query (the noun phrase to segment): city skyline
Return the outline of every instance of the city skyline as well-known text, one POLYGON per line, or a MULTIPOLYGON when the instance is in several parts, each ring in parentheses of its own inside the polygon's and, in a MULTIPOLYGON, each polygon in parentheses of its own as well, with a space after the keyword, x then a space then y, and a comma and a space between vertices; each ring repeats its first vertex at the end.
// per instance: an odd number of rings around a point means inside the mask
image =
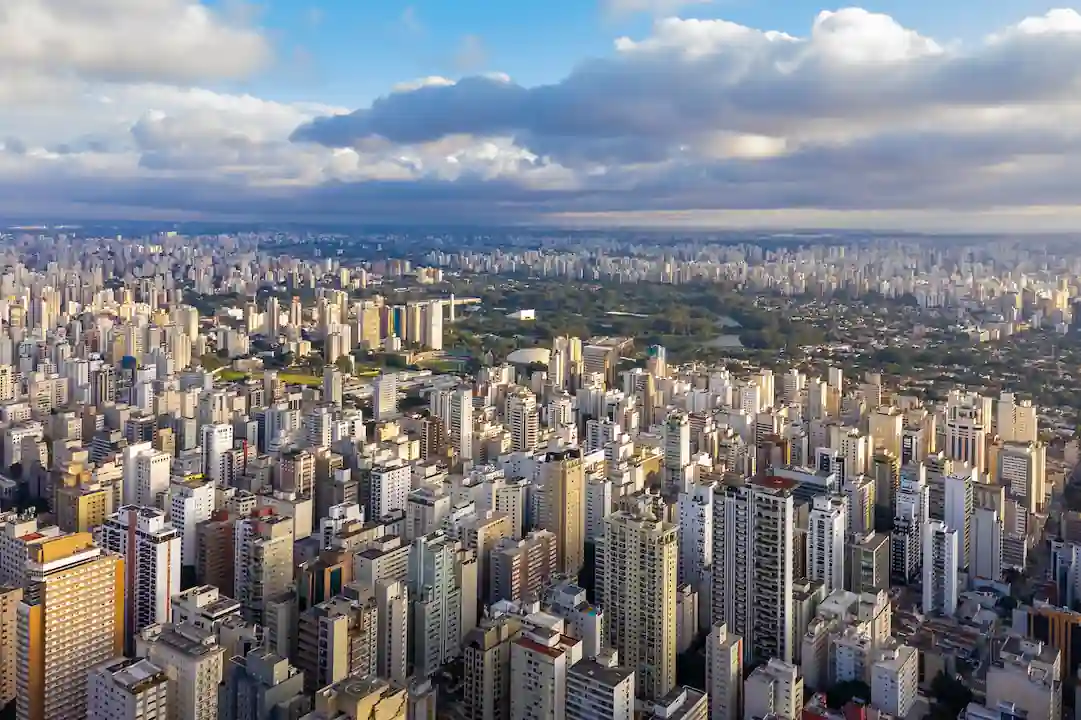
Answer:
POLYGON ((0 215, 12 220, 99 219, 197 220, 668 227, 822 227, 943 231, 1067 231, 1081 216, 1074 202, 1077 60, 1081 54, 1081 13, 1029 0, 998 2, 990 9, 967 0, 942 8, 927 3, 863 2, 863 9, 801 2, 623 0, 473 5, 455 12, 433 1, 370 4, 352 9, 334 4, 100 0, 90 14, 69 3, 17 0, 0 17, 1 60, 18 71, 1 74, 0 215))

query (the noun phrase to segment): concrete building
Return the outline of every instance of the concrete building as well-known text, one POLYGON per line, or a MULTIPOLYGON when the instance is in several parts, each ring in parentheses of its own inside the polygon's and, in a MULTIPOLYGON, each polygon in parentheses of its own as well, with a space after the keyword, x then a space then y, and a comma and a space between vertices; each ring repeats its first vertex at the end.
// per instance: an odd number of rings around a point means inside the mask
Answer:
POLYGON ((675 688, 663 697, 653 702, 651 713, 644 716, 647 720, 706 720, 709 716, 709 704, 707 694, 686 686, 675 688))
POLYGON ((972 533, 971 560, 970 573, 975 578, 986 579, 997 582, 1001 579, 1003 570, 1003 540, 1004 528, 998 512, 992 508, 979 507, 974 510, 971 526, 972 533))
POLYGON ((641 697, 655 700, 664 696, 675 687, 677 629, 676 612, 677 539, 675 526, 645 514, 619 511, 608 517, 603 557, 605 578, 619 578, 620 582, 605 582, 601 602, 606 612, 608 638, 620 655, 622 662, 635 670, 637 690, 641 697))
POLYGON ((511 434, 511 451, 516 452, 528 452, 536 449, 539 437, 539 421, 536 397, 533 393, 524 388, 516 388, 512 393, 508 394, 506 404, 506 424, 511 434))
POLYGON ((690 488, 690 492, 680 493, 677 501, 679 546, 678 580, 680 584, 690 584, 697 590, 702 591, 706 568, 712 564, 713 552, 713 506, 716 487, 711 484, 695 484, 690 488))
POLYGON ((545 453, 537 464, 538 494, 538 514, 535 525, 539 528, 550 531, 556 537, 557 565, 558 571, 566 575, 577 575, 584 565, 585 539, 585 477, 582 451, 578 448, 571 448, 567 450, 545 453))
POLYGON ((521 636, 512 643, 510 668, 511 680, 510 720, 562 720, 567 717, 566 699, 567 693, 567 677, 571 666, 582 660, 582 641, 563 634, 560 630, 539 626, 533 626, 526 629, 521 636))
POLYGON ((877 651, 877 659, 871 667, 871 702, 874 707, 895 717, 906 718, 916 702, 918 691, 918 650, 905 644, 877 651))
POLYGON ((234 597, 241 605, 243 617, 251 622, 266 624, 266 604, 268 600, 286 591, 293 582, 293 524, 291 518, 267 513, 236 521, 234 532, 234 597))
POLYGON ((314 711, 300 720, 412 720, 409 711, 409 694, 407 688, 375 676, 352 676, 320 689, 315 695, 314 711))
POLYGON ((475 625, 477 604, 476 557, 463 558, 458 544, 440 533, 414 539, 409 556, 409 585, 413 611, 413 624, 410 635, 414 668, 419 675, 428 676, 434 673, 444 664, 457 656, 465 633, 475 625), (471 612, 472 622, 468 620, 471 612))
POLYGON ((120 557, 103 553, 87 532, 45 539, 28 547, 24 595, 18 610, 17 694, 16 712, 19 720, 83 720, 87 711, 87 676, 91 668, 122 655, 124 632, 124 562, 120 557))
POLYGON ((128 505, 121 508, 101 527, 101 542, 104 549, 117 554, 124 559, 125 579, 125 622, 127 637, 132 637, 150 624, 171 622, 171 604, 173 596, 181 591, 181 539, 179 531, 168 522, 164 512, 155 508, 128 505))
POLYGON ((513 643, 521 634, 523 626, 521 619, 511 615, 503 615, 481 621, 481 625, 469 631, 463 644, 463 706, 464 720, 510 720, 511 684, 511 654, 513 643))
POLYGON ((91 669, 87 678, 87 720, 166 720, 170 717, 168 701, 168 679, 163 670, 147 660, 131 659, 121 657, 106 662, 91 669))
POLYGON ((232 658, 226 666, 225 679, 219 690, 219 717, 223 720, 261 720, 283 718, 300 718, 312 708, 311 697, 303 692, 303 674, 285 659, 264 648, 259 648, 242 657, 232 658))
POLYGON ((181 564, 194 573, 197 563, 198 534, 197 529, 199 524, 210 520, 215 508, 215 486, 211 483, 199 480, 173 481, 169 489, 169 515, 171 523, 181 534, 181 564))
POLYGON ((1043 643, 1011 635, 1003 642, 996 661, 992 662, 988 668, 987 681, 987 706, 992 707, 1004 702, 1012 703, 1025 712, 1026 720, 1055 720, 1061 717, 1062 707, 1063 674, 1060 650, 1043 643))
POLYGON ((925 532, 923 547, 923 594, 922 609, 925 614, 940 614, 951 617, 957 610, 959 587, 957 557, 960 551, 958 532, 937 521, 931 521, 925 532))
POLYGON ((813 498, 808 521, 807 550, 808 562, 807 575, 810 579, 822 582, 827 594, 836 588, 843 588, 845 583, 845 540, 847 528, 846 502, 841 496, 817 496, 813 498))
POLYGON ((376 674, 379 643, 379 631, 377 605, 374 596, 363 599, 351 599, 339 596, 317 604, 302 613, 299 618, 297 654, 297 666, 304 673, 307 692, 314 692, 320 688, 336 683, 350 676, 363 677, 376 674))
POLYGON ((544 530, 530 532, 523 540, 504 538, 498 541, 490 552, 490 571, 491 581, 488 601, 493 603, 502 600, 520 601, 529 596, 538 597, 557 572, 557 543, 554 533, 544 530))
POLYGON ((635 703, 635 670, 620 665, 616 651, 608 651, 594 658, 583 659, 572 666, 567 673, 566 696, 566 719, 571 720, 633 720, 635 703))
POLYGON ((714 626, 709 633, 706 644, 706 688, 709 699, 709 720, 740 720, 743 688, 743 664, 744 650, 742 637, 728 633, 727 626, 722 623, 714 626))
POLYGON ((791 660, 794 656, 795 636, 795 619, 793 611, 793 595, 795 540, 795 513, 793 492, 799 484, 796 480, 772 476, 757 478, 744 485, 726 487, 724 493, 715 498, 713 527, 714 537, 711 600, 711 621, 714 625, 724 623, 730 631, 743 637, 748 658, 791 660))
POLYGON ((219 716, 219 698, 216 689, 223 679, 227 651, 218 641, 218 628, 202 627, 184 622, 179 624, 157 625, 144 629, 136 640, 136 654, 149 660, 162 669, 169 679, 168 702, 172 717, 194 720, 216 720, 219 716))
POLYGON ((803 680, 798 667, 773 657, 766 664, 758 666, 746 679, 743 692, 744 706, 743 719, 748 720, 769 717, 788 720, 799 720, 802 716, 804 697, 803 680))
POLYGON ((890 588, 890 536, 884 533, 870 533, 865 535, 854 535, 850 537, 846 547, 845 574, 845 589, 857 593, 876 593, 890 588))

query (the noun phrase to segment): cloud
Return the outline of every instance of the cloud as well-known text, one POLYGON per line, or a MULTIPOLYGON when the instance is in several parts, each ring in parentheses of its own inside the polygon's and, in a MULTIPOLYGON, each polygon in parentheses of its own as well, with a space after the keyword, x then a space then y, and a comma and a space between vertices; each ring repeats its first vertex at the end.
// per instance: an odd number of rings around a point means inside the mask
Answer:
POLYGON ((111 81, 162 81, 187 83, 244 77, 266 65, 271 56, 270 46, 258 31, 230 19, 195 0, 5 0, 0 9, 0 66, 10 70, 0 72, 0 86, 13 76, 75 77, 111 81))
MULTIPOLYGON (((116 53, 138 57, 139 47, 111 50, 92 62, 69 50, 63 62, 27 61, 44 84, 0 75, 0 94, 21 99, 0 105, 0 214, 63 211, 71 214, 358 221, 715 225, 785 223, 955 224, 992 217, 1034 230, 1081 215, 1081 14, 1064 9, 1021 21, 973 44, 943 42, 902 26, 890 17, 853 8, 818 14, 802 36, 756 29, 721 20, 658 18, 646 36, 618 38, 608 56, 584 61, 558 82, 530 87, 503 75, 430 76, 390 86, 386 95, 359 109, 279 102, 191 86, 192 67, 165 60, 141 73, 107 70, 116 53)), ((169 0, 101 0, 92 0, 113 12, 159 16, 196 5, 169 0)), ((213 26, 200 43, 234 33, 265 43, 256 29, 201 9, 213 26)), ((50 0, 68 22, 82 22, 100 35, 108 30, 96 17, 79 19, 70 8, 86 6, 50 0)), ((201 60, 206 81, 233 75, 238 63, 201 60)), ((0 52, 33 57, 28 50, 0 46, 0 52)))

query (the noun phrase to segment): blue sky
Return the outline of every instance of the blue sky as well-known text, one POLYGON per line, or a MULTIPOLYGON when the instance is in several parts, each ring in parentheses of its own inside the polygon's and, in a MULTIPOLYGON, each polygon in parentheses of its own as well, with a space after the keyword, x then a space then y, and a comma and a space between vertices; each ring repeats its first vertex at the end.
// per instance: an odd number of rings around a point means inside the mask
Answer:
MULTIPOLYGON (((558 81, 581 59, 609 54, 615 37, 626 35, 638 37, 646 33, 653 18, 643 13, 613 17, 603 12, 596 0, 262 0, 243 12, 258 12, 259 22, 275 41, 280 59, 276 67, 239 88, 284 101, 317 100, 355 108, 386 92, 394 83, 430 75, 456 77, 476 71, 503 71, 525 86, 558 81)), ((872 0, 824 5, 817 0, 715 0, 699 4, 688 3, 677 12, 682 17, 721 18, 759 29, 781 30, 797 36, 806 35, 811 21, 820 10, 854 5, 891 15, 902 24, 940 40, 972 40, 1026 16, 1041 14, 1062 4, 1040 0, 872 0)), ((235 0, 211 0, 215 4, 237 11, 235 0)))

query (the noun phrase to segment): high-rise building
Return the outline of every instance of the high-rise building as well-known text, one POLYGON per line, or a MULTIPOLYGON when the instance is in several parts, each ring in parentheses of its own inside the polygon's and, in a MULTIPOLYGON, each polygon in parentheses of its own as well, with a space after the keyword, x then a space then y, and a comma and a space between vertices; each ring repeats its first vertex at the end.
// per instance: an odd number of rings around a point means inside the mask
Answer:
POLYGON ((704 589, 702 585, 706 577, 705 570, 712 565, 713 539, 713 512, 714 496, 718 489, 714 484, 699 484, 691 485, 688 492, 679 493, 677 502, 679 546, 678 580, 681 585, 688 584, 700 591, 704 589))
POLYGON ((381 422, 398 416, 398 378, 397 373, 383 373, 373 381, 373 410, 374 420, 381 422))
POLYGON ((205 476, 219 486, 227 486, 232 479, 232 469, 229 465, 228 458, 228 451, 233 447, 233 426, 228 424, 208 424, 202 428, 201 445, 203 456, 203 471, 205 476))
POLYGON ((580 447, 545 453, 537 464, 538 496, 536 527, 552 532, 556 539, 557 567, 559 572, 568 575, 577 575, 583 566, 585 559, 585 476, 582 453, 580 447))
POLYGON ((970 565, 972 544, 971 533, 971 521, 973 513, 973 486, 977 481, 975 470, 968 473, 952 474, 944 477, 944 523, 958 534, 958 569, 962 571, 970 565))
POLYGON ((583 659, 582 641, 568 636, 559 629, 541 626, 530 626, 512 643, 510 672, 511 676, 510 720, 563 720, 566 716, 567 677, 570 667, 583 659))
POLYGON ((666 481, 682 487, 685 483, 687 469, 690 464, 691 451, 689 418, 685 412, 677 411, 668 416, 664 426, 664 464, 666 481))
POLYGON ((303 674, 286 659, 261 646, 240 657, 232 658, 226 667, 225 679, 219 690, 219 717, 223 720, 265 720, 269 718, 301 718, 311 710, 311 697, 303 692, 303 674))
POLYGON ((989 412, 990 398, 985 399, 974 395, 962 395, 952 392, 947 406, 945 451, 947 456, 954 461, 967 463, 981 473, 987 472, 986 453, 986 442, 988 427, 990 423, 989 412))
POLYGON ((767 663, 756 667, 746 679, 743 693, 744 707, 743 716, 745 720, 753 720, 754 718, 775 717, 779 720, 799 720, 802 716, 804 697, 803 679, 798 666, 772 657, 767 663))
POLYGON ((586 658, 571 666, 567 674, 565 711, 568 720, 633 720, 635 703, 635 670, 619 664, 617 651, 607 650, 593 658, 586 658))
POLYGON ((182 553, 180 533, 167 521, 165 513, 159 509, 129 505, 121 508, 101 527, 101 540, 103 548, 124 558, 125 580, 125 626, 129 639, 150 624, 171 622, 171 597, 180 592, 181 557, 182 553))
POLYGON ((169 496, 170 520, 181 535, 181 562, 183 567, 190 568, 193 573, 197 563, 197 528, 199 524, 210 520, 215 508, 215 486, 209 482, 198 480, 185 481, 181 480, 171 482, 169 496))
POLYGON ((874 707, 897 718, 907 718, 918 696, 918 650, 905 644, 877 651, 877 658, 870 669, 871 681, 871 702, 874 707))
POLYGON ((1003 567, 1002 541, 1004 532, 1003 523, 997 509, 980 507, 974 510, 971 521, 970 574, 975 578, 997 581, 1001 579, 1003 567))
POLYGON ((310 693, 351 676, 363 677, 377 674, 377 662, 379 639, 378 613, 374 595, 363 599, 354 599, 338 596, 312 606, 300 615, 298 631, 297 664, 305 676, 305 685, 310 693))
POLYGON ((847 525, 845 500, 838 496, 817 495, 813 499, 808 521, 807 553, 808 559, 807 575, 810 579, 822 582, 827 596, 833 589, 844 588, 844 550, 847 525))
POLYGON ((520 387, 508 394, 506 402, 506 417, 511 436, 511 450, 515 452, 522 452, 533 451, 537 447, 539 436, 539 423, 536 396, 527 389, 520 387))
POLYGON ((272 514, 267 510, 256 515, 236 521, 234 532, 234 597, 241 605, 243 617, 251 622, 266 625, 267 601, 288 590, 293 580, 293 522, 291 518, 272 514))
POLYGON ((891 532, 891 576, 895 583, 906 584, 916 581, 922 562, 924 533, 929 521, 929 489, 926 479, 925 465, 920 464, 908 467, 902 473, 895 503, 893 530, 891 532))
POLYGON ((523 601, 527 596, 538 597, 557 572, 557 542, 553 533, 543 530, 530 532, 524 539, 501 538, 490 551, 490 589, 487 600, 492 603, 502 600, 523 601))
POLYGON ((757 478, 744 485, 725 487, 724 493, 715 496, 713 531, 714 542, 711 602, 712 606, 711 620, 713 624, 725 623, 730 631, 743 637, 748 657, 760 660, 778 658, 787 662, 794 656, 795 626, 793 595, 795 540, 794 534, 795 518, 793 491, 799 484, 796 480, 771 476, 757 478))
POLYGON ((463 675, 463 700, 464 720, 509 720, 512 689, 511 682, 511 651, 513 643, 522 633, 522 620, 513 615, 502 615, 481 620, 481 625, 467 632, 463 647, 464 662, 463 675))
POLYGON ((997 403, 995 429, 996 433, 1004 443, 1019 443, 1024 444, 1035 443, 1038 438, 1038 422, 1036 409, 1030 400, 1020 400, 1012 393, 1002 393, 997 403))
POLYGON ((713 626, 707 638, 706 645, 706 687, 710 705, 709 714, 710 720, 740 720, 743 688, 743 661, 744 653, 743 640, 740 636, 729 633, 724 623, 713 626))
POLYGON ((14 586, 0 586, 0 705, 6 705, 16 699, 16 682, 17 670, 16 661, 18 652, 17 643, 18 611, 23 595, 23 588, 14 586))
POLYGON ((1046 445, 1038 442, 1025 443, 1007 442, 999 450, 996 471, 996 480, 1007 488, 1011 498, 1015 499, 1028 513, 1035 513, 1044 509, 1046 492, 1046 445))
POLYGON ((677 538, 675 526, 645 514, 618 511, 607 518, 603 557, 605 577, 620 580, 604 583, 601 605, 605 608, 609 643, 619 652, 623 663, 635 670, 637 690, 643 698, 660 699, 675 686, 676 640, 677 538))
POLYGON ((930 521, 927 526, 924 534, 922 563, 923 577, 923 595, 922 608, 925 615, 940 614, 950 617, 956 612, 959 592, 958 559, 960 552, 959 532, 938 521, 930 521))
POLYGON ((413 647, 412 658, 417 675, 430 676, 447 662, 458 655, 464 634, 473 625, 463 629, 463 616, 468 612, 465 607, 471 595, 475 618, 476 596, 476 566, 473 558, 471 573, 463 573, 462 560, 457 543, 440 533, 414 539, 409 556, 409 586, 413 600, 413 626, 409 634, 413 647))
POLYGON ((163 670, 147 660, 120 657, 105 662, 91 669, 87 678, 87 720, 167 720, 170 716, 168 700, 169 679, 163 670))
POLYGON ((342 405, 344 388, 344 377, 341 371, 333 366, 329 365, 324 368, 322 390, 322 401, 339 407, 342 405))
POLYGON ((124 631, 124 562, 119 556, 103 553, 87 532, 49 538, 28 546, 25 593, 18 610, 17 699, 17 717, 21 720, 81 720, 87 713, 87 676, 91 668, 122 655, 124 631))

